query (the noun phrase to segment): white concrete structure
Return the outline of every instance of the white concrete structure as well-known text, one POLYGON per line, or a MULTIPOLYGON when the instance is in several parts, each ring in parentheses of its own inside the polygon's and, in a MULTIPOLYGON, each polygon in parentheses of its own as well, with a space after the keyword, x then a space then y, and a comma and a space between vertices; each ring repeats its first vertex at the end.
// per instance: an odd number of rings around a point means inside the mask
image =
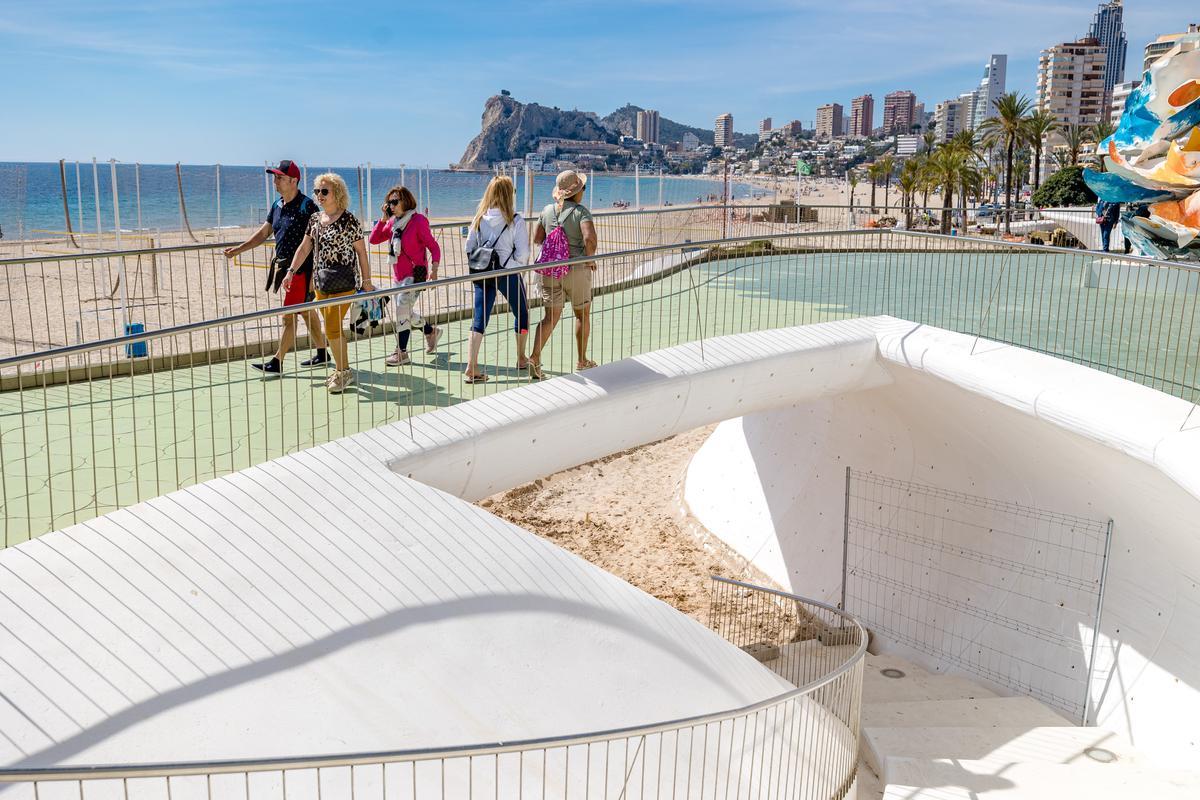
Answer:
MULTIPOLYGON (((1103 622, 1102 662, 1091 692, 1098 723, 1155 758, 1196 760, 1200 689, 1200 550, 1200 422, 1190 404, 1125 381, 1031 352, 888 318, 872 318, 708 339, 498 394, 354 436, 163 497, 0 552, 1 763, 26 765, 269 756, 437 745, 573 733, 723 710, 778 694, 779 679, 711 633, 601 571, 466 503, 599 456, 726 419, 689 469, 685 499, 703 524, 783 585, 814 598, 837 600, 841 571, 842 495, 845 465, 1117 522, 1103 622)), ((915 680, 899 702, 954 702, 983 694, 956 680, 915 680)), ((941 666, 907 652, 930 670, 941 666)))
MULTIPOLYGON (((690 467, 685 496, 692 512, 707 527, 785 587, 816 599, 837 600, 840 591, 846 466, 1087 517, 1112 517, 1115 527, 1096 676, 1090 698, 1096 723, 1159 757, 1196 760, 1200 742, 1190 721, 1200 716, 1200 539, 1194 535, 1200 512, 1200 420, 1191 404, 1111 376, 1025 351, 921 326, 878 326, 879 357, 889 376, 886 386, 814 402, 803 401, 722 424, 690 467)), ((942 672, 952 667, 893 642, 874 640, 875 644, 942 672)))

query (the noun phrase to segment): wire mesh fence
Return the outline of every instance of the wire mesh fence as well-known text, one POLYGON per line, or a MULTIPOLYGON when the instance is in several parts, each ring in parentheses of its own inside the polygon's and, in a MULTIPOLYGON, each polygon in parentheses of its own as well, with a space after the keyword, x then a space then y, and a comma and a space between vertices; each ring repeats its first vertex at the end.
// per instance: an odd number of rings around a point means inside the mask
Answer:
POLYGON ((1104 578, 1112 529, 1111 521, 1089 519, 848 469, 843 606, 879 636, 932 656, 941 666, 979 676, 990 682, 1039 699, 1073 719, 1087 725, 1104 578))
MULTIPOLYGON (((411 333, 410 362, 394 368, 384 361, 398 346, 395 315, 344 329, 357 385, 341 396, 325 392, 326 370, 300 368, 300 354, 285 359, 283 375, 269 379, 249 365, 274 352, 280 311, 268 308, 212 321, 170 327, 102 342, 0 359, 0 421, 0 487, 5 545, 288 453, 437 408, 525 384, 541 309, 538 275, 522 267, 531 334, 518 336, 520 321, 499 301, 473 365, 485 382, 468 382, 475 286, 468 275, 429 283, 416 305, 421 316, 440 329, 440 340, 429 354, 420 331, 411 333)), ((1193 402, 1200 397, 1200 343, 1195 335, 1200 271, 1180 265, 1135 261, 1112 264, 1075 253, 951 237, 875 232, 778 234, 647 248, 596 257, 586 347, 582 355, 569 312, 550 334, 541 358, 544 375, 571 374, 584 359, 604 363, 707 337, 882 314, 1025 347, 1127 378, 1193 402)), ((347 326, 362 316, 353 307, 345 317, 347 326)))
POLYGON ((287 800, 328 797, 491 800, 548 797, 569 800, 686 800, 721 797, 755 800, 794 798, 839 800, 849 795, 857 775, 862 677, 867 632, 853 618, 831 607, 770 589, 714 577, 713 602, 721 611, 722 626, 739 631, 755 630, 763 599, 841 634, 843 641, 805 683, 748 707, 697 717, 611 731, 567 735, 546 739, 408 751, 219 762, 50 768, 39 770, 0 769, 0 793, 15 800, 100 797, 140 800, 144 798, 283 798, 287 800))

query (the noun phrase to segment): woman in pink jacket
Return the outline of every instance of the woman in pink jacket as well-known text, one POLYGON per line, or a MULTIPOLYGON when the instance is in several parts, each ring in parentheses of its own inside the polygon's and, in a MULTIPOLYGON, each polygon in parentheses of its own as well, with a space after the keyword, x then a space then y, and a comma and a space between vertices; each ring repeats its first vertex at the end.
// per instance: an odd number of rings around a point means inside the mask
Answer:
MULTIPOLYGON (((415 211, 417 204, 412 192, 402 185, 389 190, 382 208, 382 216, 369 235, 371 245, 389 241, 389 254, 394 256, 393 275, 396 286, 406 287, 437 279, 440 262, 440 248, 432 233, 428 219, 415 211)), ((413 309, 421 290, 415 289, 400 292, 395 300, 396 328, 398 335, 398 347, 384 362, 390 366, 399 366, 411 363, 407 350, 412 328, 421 327, 425 336, 426 352, 432 354, 435 350, 442 331, 425 320, 413 309)))

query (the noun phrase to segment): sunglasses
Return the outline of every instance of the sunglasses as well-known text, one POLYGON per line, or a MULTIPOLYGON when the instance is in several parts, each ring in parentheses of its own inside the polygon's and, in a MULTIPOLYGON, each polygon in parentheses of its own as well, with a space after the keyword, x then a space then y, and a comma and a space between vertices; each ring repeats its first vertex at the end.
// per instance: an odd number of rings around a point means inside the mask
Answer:
POLYGON ((325 196, 331 194, 331 190, 328 188, 318 188, 314 190, 314 194, 320 196, 325 196))
POLYGON ((385 205, 392 207, 402 204, 402 200, 398 199, 389 199, 385 201, 385 205))

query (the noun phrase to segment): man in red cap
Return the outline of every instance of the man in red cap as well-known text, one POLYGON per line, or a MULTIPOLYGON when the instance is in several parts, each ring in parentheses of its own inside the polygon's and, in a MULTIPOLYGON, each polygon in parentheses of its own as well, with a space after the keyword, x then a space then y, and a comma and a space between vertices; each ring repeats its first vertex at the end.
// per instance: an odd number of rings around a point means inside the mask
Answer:
MULTIPOLYGON (((277 292, 287 273, 293 257, 305 234, 310 216, 320 211, 315 202, 299 190, 300 170, 292 160, 282 160, 276 168, 269 168, 265 171, 274 175, 274 187, 281 197, 272 205, 262 226, 248 241, 223 251, 228 259, 264 243, 273 233, 275 240, 275 252, 267 277, 267 290, 277 292)), ((276 353, 269 361, 250 365, 266 374, 277 375, 282 372, 282 362, 294 344, 296 329, 296 314, 284 314, 283 329, 276 353)), ((304 313, 305 322, 316 349, 316 355, 302 362, 301 366, 313 366, 331 363, 319 316, 314 309, 304 313)), ((299 269, 284 298, 284 307, 307 302, 311 280, 312 258, 311 253, 299 269)))

